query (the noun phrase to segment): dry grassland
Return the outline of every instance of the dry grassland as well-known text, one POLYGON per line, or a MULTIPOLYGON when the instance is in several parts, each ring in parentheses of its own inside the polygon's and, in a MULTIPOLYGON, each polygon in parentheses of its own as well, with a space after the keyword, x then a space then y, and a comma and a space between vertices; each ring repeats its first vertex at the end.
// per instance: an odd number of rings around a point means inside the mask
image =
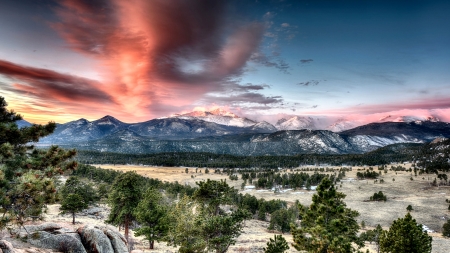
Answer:
MULTIPOLYGON (((420 223, 425 225, 430 229, 437 232, 430 233, 433 237, 433 253, 448 253, 450 246, 450 239, 443 238, 440 233, 442 226, 449 217, 448 204, 445 200, 450 198, 450 186, 431 187, 430 184, 436 175, 421 175, 416 177, 409 172, 399 172, 389 171, 381 176, 385 183, 374 183, 374 180, 356 180, 357 169, 365 169, 361 167, 353 167, 353 171, 347 172, 345 178, 339 186, 339 190, 347 195, 345 201, 348 207, 360 212, 359 222, 364 221, 368 230, 379 224, 386 230, 394 220, 405 216, 408 204, 413 206, 412 216, 420 223), (367 202, 370 196, 381 190, 388 198, 387 202, 367 202)), ((226 175, 214 173, 214 169, 210 169, 210 174, 204 174, 204 168, 199 168, 196 174, 194 168, 188 168, 189 173, 185 173, 186 167, 167 167, 104 165, 96 165, 100 167, 124 171, 134 171, 146 177, 157 178, 163 181, 173 182, 177 181, 182 184, 188 184, 195 187, 195 182, 208 179, 217 180, 226 178, 228 183, 243 193, 250 193, 258 198, 271 199, 280 199, 292 204, 295 200, 299 200, 302 205, 309 205, 314 191, 298 190, 290 190, 277 194, 268 190, 239 190, 243 180, 230 181, 226 175)), ((274 234, 267 230, 268 223, 250 219, 246 224, 243 234, 238 239, 237 245, 231 246, 229 252, 261 252, 266 243, 274 234)), ((145 250, 147 242, 139 240, 137 247, 148 252, 176 252, 175 248, 167 246, 162 243, 155 243, 155 251, 145 250)), ((372 252, 376 252, 373 244, 365 246, 372 252)), ((292 243, 292 236, 286 234, 282 236, 292 243)), ((292 248, 287 252, 298 252, 292 248)), ((79 220, 85 223, 90 221, 79 220)), ((291 173, 290 170, 283 173, 291 173)))

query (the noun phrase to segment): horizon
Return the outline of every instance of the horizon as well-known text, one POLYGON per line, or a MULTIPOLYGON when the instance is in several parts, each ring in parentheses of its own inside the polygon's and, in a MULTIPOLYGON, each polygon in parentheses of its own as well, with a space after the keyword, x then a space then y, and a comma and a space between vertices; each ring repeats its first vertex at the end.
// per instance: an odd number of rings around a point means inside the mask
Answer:
POLYGON ((266 121, 272 124, 283 117, 295 116, 332 118, 347 121, 373 122, 389 115, 398 116, 436 117, 450 123, 450 73, 447 69, 450 64, 450 30, 446 26, 450 21, 450 1, 366 1, 261 1, 254 3, 239 1, 216 2, 198 0, 189 2, 165 1, 97 1, 69 0, 60 2, 51 0, 34 1, 30 0, 19 1, 7 0, 0 11, 0 25, 3 35, 0 39, 0 88, 10 108, 21 114, 27 121, 36 123, 67 122, 83 118, 94 120, 109 114, 123 122, 139 122, 202 109, 219 108, 256 121, 266 121))

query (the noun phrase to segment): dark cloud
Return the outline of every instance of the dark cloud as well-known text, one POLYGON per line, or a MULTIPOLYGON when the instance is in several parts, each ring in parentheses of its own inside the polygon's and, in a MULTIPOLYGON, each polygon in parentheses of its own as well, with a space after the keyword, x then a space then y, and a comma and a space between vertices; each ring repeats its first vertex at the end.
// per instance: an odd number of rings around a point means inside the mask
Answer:
POLYGON ((305 86, 315 86, 319 84, 321 82, 317 80, 309 80, 311 81, 301 82, 296 85, 305 86))
POLYGON ((145 65, 141 72, 136 74, 145 79, 158 77, 168 81, 174 81, 186 84, 203 84, 221 80, 231 75, 239 75, 252 53, 256 51, 263 36, 264 30, 263 24, 257 23, 248 23, 237 26, 226 19, 226 1, 197 0, 189 1, 159 1, 153 0, 133 2, 121 1, 104 1, 68 0, 63 2, 57 12, 63 21, 53 25, 75 50, 94 55, 113 64, 123 64, 122 60, 127 57, 134 58, 135 64, 145 65), (186 71, 192 64, 197 64, 195 71, 186 71))
POLYGON ((12 91, 33 95, 40 98, 51 99, 55 99, 63 101, 85 101, 108 102, 113 102, 113 99, 106 93, 100 90, 96 87, 99 83, 95 81, 80 77, 64 74, 49 70, 19 65, 4 60, 0 60, 0 74, 14 81, 14 83, 8 88, 12 91))
POLYGON ((302 64, 308 64, 314 61, 312 60, 314 59, 301 59, 300 62, 302 64))
POLYGON ((248 103, 264 105, 281 103, 283 100, 281 96, 265 96, 261 94, 257 93, 247 92, 248 93, 237 94, 239 95, 221 96, 207 96, 205 101, 212 102, 219 104, 231 104, 236 105, 244 103, 248 103))
POLYGON ((231 90, 241 92, 246 92, 262 90, 268 88, 270 88, 270 86, 266 84, 260 84, 260 85, 248 83, 246 85, 242 85, 236 84, 236 87, 235 87, 231 90))
MULTIPOLYGON (((260 52, 256 52, 251 56, 250 60, 254 62, 262 65, 268 67, 272 67, 276 68, 282 72, 288 74, 289 74, 290 65, 285 62, 285 61, 281 59, 276 59, 279 57, 270 57, 260 52)), ((277 53, 274 54, 277 55, 277 53)))

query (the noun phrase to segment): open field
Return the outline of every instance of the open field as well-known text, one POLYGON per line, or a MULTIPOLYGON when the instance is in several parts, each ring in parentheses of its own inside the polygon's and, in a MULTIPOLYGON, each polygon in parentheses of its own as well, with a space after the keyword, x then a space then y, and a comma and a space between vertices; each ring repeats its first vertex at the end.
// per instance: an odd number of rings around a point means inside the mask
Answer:
MULTIPOLYGON (((396 172, 390 171, 380 177, 385 183, 374 183, 374 180, 355 180, 358 169, 368 169, 363 167, 353 167, 352 171, 346 173, 346 175, 338 189, 347 195, 345 199, 347 206, 360 212, 359 221, 364 221, 369 230, 378 224, 387 229, 393 221, 405 215, 407 206, 411 204, 414 210, 410 213, 416 220, 434 232, 430 233, 433 237, 433 252, 447 252, 450 247, 450 239, 442 238, 440 233, 443 225, 449 217, 448 204, 445 200, 450 198, 450 186, 431 187, 430 184, 436 175, 422 175, 414 176, 411 172, 400 171, 396 172), (377 191, 382 191, 388 198, 387 202, 366 202, 377 191)), ((314 191, 300 190, 289 190, 276 194, 272 191, 255 189, 249 190, 239 190, 243 180, 231 181, 226 175, 214 173, 214 169, 210 169, 210 174, 204 174, 204 168, 199 168, 196 174, 194 168, 188 168, 189 173, 185 173, 186 167, 160 167, 125 165, 96 165, 100 167, 124 171, 134 171, 145 176, 171 182, 177 181, 180 183, 195 186, 195 182, 208 179, 217 180, 227 178, 227 182, 243 193, 250 193, 258 198, 271 199, 281 199, 291 203, 298 199, 302 205, 309 205, 314 191)), ((250 241, 253 243, 239 243, 233 247, 232 251, 240 249, 243 253, 254 244, 264 246, 266 241, 274 235, 265 230, 269 223, 257 221, 248 221, 244 234, 239 238, 240 242, 250 241)), ((284 235, 287 239, 292 240, 290 236, 284 235)), ((293 173, 289 170, 282 173, 293 173)), ((403 166, 410 167, 409 163, 403 166)))

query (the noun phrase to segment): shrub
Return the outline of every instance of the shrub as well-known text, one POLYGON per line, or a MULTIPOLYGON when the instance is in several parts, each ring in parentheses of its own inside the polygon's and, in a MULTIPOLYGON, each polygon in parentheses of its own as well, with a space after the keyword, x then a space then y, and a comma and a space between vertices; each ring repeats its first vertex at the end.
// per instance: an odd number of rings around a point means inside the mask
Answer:
POLYGON ((384 195, 382 191, 377 192, 379 193, 374 193, 373 196, 370 197, 370 200, 373 201, 386 201, 387 199, 386 195, 384 195))

